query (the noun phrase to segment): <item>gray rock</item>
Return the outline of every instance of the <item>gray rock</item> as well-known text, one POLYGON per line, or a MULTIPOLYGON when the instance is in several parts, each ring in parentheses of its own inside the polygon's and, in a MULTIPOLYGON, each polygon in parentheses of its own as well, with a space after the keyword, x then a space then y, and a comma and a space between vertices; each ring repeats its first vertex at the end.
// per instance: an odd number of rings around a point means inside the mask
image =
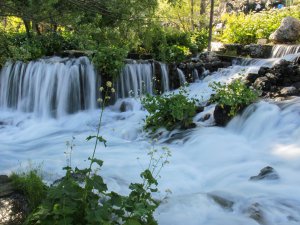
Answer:
POLYGON ((26 217, 29 212, 28 202, 24 196, 18 193, 13 194, 6 197, 0 198, 0 224, 3 225, 21 225, 25 221, 26 217))
POLYGON ((126 101, 123 101, 121 105, 120 106, 120 112, 132 111, 133 109, 133 107, 131 103, 126 101))
POLYGON ((260 170, 260 173, 258 175, 250 177, 250 180, 254 181, 261 180, 275 180, 279 179, 279 175, 278 174, 272 167, 268 166, 260 170))
POLYGON ((264 91, 269 91, 271 88, 271 84, 267 77, 260 77, 256 79, 253 85, 256 89, 264 91))
POLYGON ((278 77, 272 73, 266 73, 265 75, 268 79, 270 82, 270 83, 275 84, 277 83, 278 77))
POLYGON ((285 87, 280 90, 280 94, 283 95, 291 96, 293 95, 297 95, 299 92, 296 87, 290 86, 292 87, 285 87))
POLYGON ((281 22, 281 24, 279 28, 273 33, 270 35, 269 39, 274 42, 277 43, 289 43, 294 42, 300 39, 300 22, 298 19, 291 17, 285 17, 281 22))
POLYGON ((253 204, 247 209, 246 214, 248 214, 248 216, 256 221, 260 224, 265 224, 264 219, 263 210, 262 212, 261 207, 259 203, 255 203, 253 204))
POLYGON ((208 196, 209 197, 216 203, 223 208, 231 211, 233 210, 232 208, 234 204, 234 202, 221 196, 214 193, 209 193, 208 196))
POLYGON ((0 224, 3 225, 21 225, 24 221, 29 211, 29 208, 28 203, 24 195, 21 194, 16 191, 13 186, 11 181, 8 176, 4 175, 0 175, 0 224))

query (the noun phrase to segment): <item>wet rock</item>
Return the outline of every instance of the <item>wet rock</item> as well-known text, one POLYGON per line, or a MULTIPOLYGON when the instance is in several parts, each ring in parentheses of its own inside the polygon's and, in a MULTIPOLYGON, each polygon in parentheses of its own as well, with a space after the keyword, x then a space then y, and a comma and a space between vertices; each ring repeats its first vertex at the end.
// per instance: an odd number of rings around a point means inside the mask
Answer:
POLYGON ((261 76, 260 75, 255 73, 251 73, 247 74, 247 76, 243 79, 245 79, 247 83, 254 83, 257 78, 261 76))
POLYGON ((223 208, 231 211, 233 210, 232 208, 234 204, 234 202, 221 196, 214 193, 209 193, 208 196, 209 197, 216 203, 223 208))
POLYGON ((195 123, 191 123, 187 125, 185 125, 185 124, 181 126, 181 129, 185 130, 195 128, 196 126, 196 124, 195 123))
POLYGON ((264 219, 263 212, 260 207, 260 204, 259 203, 255 203, 253 204, 246 210, 246 214, 248 214, 248 216, 256 221, 260 224, 264 224, 264 219))
POLYGON ((267 77, 260 77, 256 79, 253 85, 254 87, 255 88, 259 90, 265 91, 269 91, 271 88, 271 84, 267 77))
POLYGON ((220 105, 216 105, 214 112, 214 116, 215 122, 217 126, 224 126, 231 120, 231 116, 229 116, 230 108, 231 110, 230 106, 224 105, 223 107, 220 105))
POLYGON ((120 112, 133 111, 133 107, 131 103, 129 102, 123 101, 120 106, 120 112))
POLYGON ((29 212, 29 208, 28 203, 25 196, 17 192, 14 188, 10 179, 5 175, 0 175, 0 224, 3 225, 17 225, 22 224, 25 220, 29 212))
POLYGON ((279 175, 278 174, 272 167, 268 166, 260 170, 260 173, 258 175, 250 177, 250 180, 254 181, 261 180, 275 180, 279 179, 279 175))
POLYGON ((265 75, 269 69, 268 67, 261 67, 258 72, 258 76, 260 77, 265 76, 265 75))
POLYGON ((278 78, 275 74, 271 73, 269 73, 269 72, 264 75, 267 77, 271 84, 277 84, 278 78))
POLYGON ((271 55, 272 47, 273 46, 265 45, 255 44, 251 44, 243 47, 242 54, 245 55, 243 56, 248 55, 253 58, 267 58, 271 55))
POLYGON ((210 119, 211 115, 212 114, 207 113, 209 114, 205 114, 204 117, 203 117, 199 120, 203 122, 205 121, 209 119, 210 119))
POLYGON ((204 106, 198 106, 196 109, 196 113, 200 113, 204 111, 204 106))
POLYGON ((290 86, 292 87, 285 87, 280 90, 280 94, 283 95, 290 96, 297 95, 299 92, 296 87, 290 86))
POLYGON ((269 39, 274 42, 277 43, 289 43, 294 42, 300 39, 300 22, 298 19, 291 17, 286 17, 281 21, 281 25, 280 26, 275 32, 270 35, 269 39))

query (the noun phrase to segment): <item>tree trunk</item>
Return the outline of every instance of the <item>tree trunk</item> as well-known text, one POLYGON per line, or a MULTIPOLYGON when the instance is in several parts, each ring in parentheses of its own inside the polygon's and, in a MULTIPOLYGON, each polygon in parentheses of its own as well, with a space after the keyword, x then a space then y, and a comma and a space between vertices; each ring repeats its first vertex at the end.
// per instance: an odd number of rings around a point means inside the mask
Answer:
POLYGON ((206 0, 200 0, 200 15, 204 15, 206 12, 206 0))
POLYGON ((190 14, 191 18, 191 30, 194 31, 194 0, 191 0, 190 4, 191 2, 191 10, 190 12, 191 16, 190 14))
POLYGON ((27 37, 28 38, 30 39, 31 37, 30 29, 31 31, 30 21, 23 18, 23 22, 25 26, 27 37))

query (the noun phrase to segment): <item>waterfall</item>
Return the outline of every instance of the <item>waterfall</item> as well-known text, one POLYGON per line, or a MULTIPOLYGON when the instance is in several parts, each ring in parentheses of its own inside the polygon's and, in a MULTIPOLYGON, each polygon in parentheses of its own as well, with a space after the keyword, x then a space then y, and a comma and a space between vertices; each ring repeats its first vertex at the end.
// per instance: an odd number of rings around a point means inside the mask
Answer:
POLYGON ((194 69, 192 73, 193 79, 195 81, 199 80, 199 74, 197 70, 198 69, 194 69))
MULTIPOLYGON (((126 64, 121 73, 115 85, 117 88, 117 99, 121 98, 134 97, 138 97, 146 93, 150 94, 154 93, 155 76, 154 78, 154 64, 150 63, 129 63, 131 64, 126 64)), ((166 92, 170 90, 169 79, 169 74, 167 64, 159 63, 161 75, 161 85, 162 86, 158 87, 159 91, 166 92)))
POLYGON ((136 97, 138 97, 146 93, 153 94, 153 71, 152 66, 150 63, 140 64, 135 63, 133 64, 126 64, 121 73, 116 83, 117 91, 117 98, 136 97))
POLYGON ((300 45, 274 45, 272 49, 272 58, 280 58, 286 55, 294 54, 299 53, 300 53, 300 45))
POLYGON ((28 63, 18 62, 13 63, 9 62, 4 66, 0 75, 0 108, 11 108, 20 111, 27 112, 31 112, 40 117, 47 117, 51 116, 58 117, 82 110, 95 108, 96 104, 96 76, 93 67, 87 57, 81 57, 77 59, 73 59, 55 57, 47 59, 41 59, 37 61, 32 61, 28 63))
POLYGON ((180 86, 182 86, 186 83, 186 79, 184 74, 182 70, 178 68, 177 67, 177 71, 180 83, 180 86))
POLYGON ((162 84, 162 88, 163 92, 165 92, 170 91, 169 78, 168 66, 166 64, 160 63, 159 63, 160 65, 162 77, 161 76, 162 84))

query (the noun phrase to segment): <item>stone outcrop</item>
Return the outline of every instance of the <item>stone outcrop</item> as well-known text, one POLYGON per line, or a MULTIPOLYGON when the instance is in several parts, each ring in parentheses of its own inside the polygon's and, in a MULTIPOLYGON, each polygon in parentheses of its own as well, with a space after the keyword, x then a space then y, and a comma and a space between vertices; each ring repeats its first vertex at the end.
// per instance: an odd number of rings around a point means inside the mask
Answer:
POLYGON ((270 35, 269 39, 274 42, 277 43, 291 43, 295 42, 300 39, 300 22, 298 19, 291 17, 287 17, 283 19, 280 26, 275 32, 270 35))
POLYGON ((216 105, 213 115, 214 115, 215 124, 218 126, 225 126, 230 121, 232 117, 229 115, 230 111, 231 108, 229 106, 225 105, 223 107, 220 105, 216 105))
POLYGON ((272 45, 252 44, 248 45, 236 44, 226 44, 218 53, 218 54, 230 56, 241 57, 263 58, 269 58, 271 55, 272 49, 272 45))
POLYGON ((24 195, 23 195, 15 190, 10 179, 5 175, 0 175, 0 224, 3 225, 21 225, 24 221, 29 211, 29 208, 28 203, 24 195))
POLYGON ((252 181, 265 180, 275 180, 279 179, 279 175, 278 174, 272 167, 268 166, 260 170, 259 174, 255 176, 250 177, 251 182, 252 181))
POLYGON ((261 97, 273 98, 280 97, 286 98, 290 96, 300 96, 300 62, 290 62, 282 60, 272 68, 264 67, 260 68, 257 74, 250 73, 244 78, 246 82, 249 86, 252 86, 261 92, 261 97))

